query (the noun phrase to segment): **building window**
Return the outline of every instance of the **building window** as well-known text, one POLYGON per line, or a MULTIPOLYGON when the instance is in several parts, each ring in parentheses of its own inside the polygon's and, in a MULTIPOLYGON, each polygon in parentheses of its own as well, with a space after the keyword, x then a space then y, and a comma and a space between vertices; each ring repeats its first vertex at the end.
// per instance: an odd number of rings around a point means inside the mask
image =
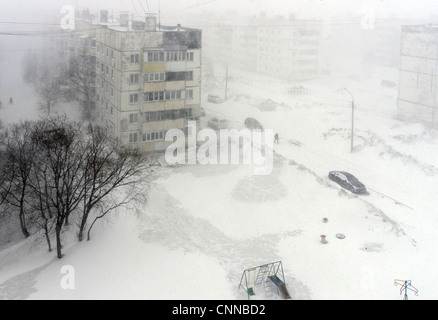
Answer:
POLYGON ((145 102, 152 101, 153 101, 153 92, 148 92, 144 94, 144 100, 145 102))
POLYGON ((165 79, 165 73, 146 73, 148 74, 144 74, 144 82, 153 82, 164 81, 165 79))
POLYGON ((166 72, 165 77, 166 81, 193 81, 193 71, 183 71, 179 72, 166 72))
MULTIPOLYGON (((168 61, 184 61, 189 58, 189 53, 188 53, 185 51, 169 51, 165 53, 165 60, 168 61)), ((164 57, 164 52, 163 54, 163 59, 164 57)))
POLYGON ((191 100, 193 99, 193 89, 190 89, 186 90, 186 99, 191 100))
POLYGON ((149 92, 145 93, 143 98, 145 102, 156 101, 163 101, 164 99, 164 92, 162 91, 159 91, 155 92, 149 92))
POLYGON ((158 91, 160 92, 154 92, 154 101, 163 101, 164 99, 164 92, 162 91, 158 91))
POLYGON ((130 133, 129 136, 129 143, 136 143, 137 141, 138 136, 137 133, 130 133))
POLYGON ((139 80, 139 74, 130 74, 130 84, 138 84, 139 80))
POLYGON ((184 98, 183 95, 183 91, 177 90, 175 91, 169 91, 163 92, 165 91, 150 92, 144 93, 143 98, 144 102, 154 101, 173 100, 180 100, 184 98))
POLYGON ((131 64, 139 63, 139 54, 131 54, 130 59, 131 64))
POLYGON ((154 51, 152 52, 148 52, 147 55, 147 61, 150 62, 160 62, 165 61, 165 53, 163 52, 158 51, 154 51))
POLYGON ((173 110, 166 110, 162 111, 146 112, 145 115, 145 121, 147 122, 151 122, 169 120, 183 119, 189 117, 191 117, 192 112, 191 109, 177 109, 173 110))
POLYGON ((132 114, 130 114, 129 117, 129 122, 130 124, 137 123, 138 123, 138 114, 136 113, 132 114))
POLYGON ((165 135, 165 131, 158 131, 160 132, 155 132, 143 133, 143 141, 147 142, 151 141, 155 141, 164 140, 165 135))
POLYGON ((130 100, 129 100, 131 104, 136 103, 138 103, 138 94, 130 94, 130 100))
POLYGON ((189 61, 193 61, 194 59, 194 53, 192 52, 188 52, 187 55, 187 60, 189 61))

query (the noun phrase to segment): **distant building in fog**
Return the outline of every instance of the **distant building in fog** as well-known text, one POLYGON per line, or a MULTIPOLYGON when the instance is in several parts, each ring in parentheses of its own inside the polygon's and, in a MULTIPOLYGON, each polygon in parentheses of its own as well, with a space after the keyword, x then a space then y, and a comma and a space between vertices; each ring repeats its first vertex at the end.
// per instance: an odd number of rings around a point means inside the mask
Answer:
POLYGON ((438 26, 433 25, 402 26, 401 47, 400 72, 398 102, 398 115, 400 119, 404 120, 420 122, 434 126, 438 124, 437 96, 438 62, 438 26))
POLYGON ((189 21, 198 27, 203 29, 204 52, 206 56, 217 62, 225 63, 248 71, 252 71, 286 80, 305 80, 319 78, 323 69, 322 57, 323 21, 297 19, 292 15, 288 18, 277 17, 269 18, 264 15, 248 18, 227 18, 227 16, 203 15, 197 22, 195 16, 189 21))
POLYGON ((293 16, 288 19, 258 19, 257 24, 257 71, 273 76, 289 80, 305 80, 318 78, 321 76, 322 64, 322 46, 323 26, 322 21, 306 20, 295 20, 293 16))

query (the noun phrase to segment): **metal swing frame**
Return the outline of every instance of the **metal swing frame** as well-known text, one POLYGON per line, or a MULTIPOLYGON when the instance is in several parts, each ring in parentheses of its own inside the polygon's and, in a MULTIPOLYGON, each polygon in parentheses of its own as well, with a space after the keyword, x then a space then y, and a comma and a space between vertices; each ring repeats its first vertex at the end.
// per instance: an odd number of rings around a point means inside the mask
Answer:
POLYGON ((238 289, 242 288, 247 294, 249 301, 252 296, 256 295, 256 286, 267 281, 272 276, 280 276, 284 284, 285 282, 283 266, 281 261, 274 262, 249 268, 244 270, 239 284, 238 289), (254 274, 253 280, 251 283, 251 272, 255 273, 254 274))

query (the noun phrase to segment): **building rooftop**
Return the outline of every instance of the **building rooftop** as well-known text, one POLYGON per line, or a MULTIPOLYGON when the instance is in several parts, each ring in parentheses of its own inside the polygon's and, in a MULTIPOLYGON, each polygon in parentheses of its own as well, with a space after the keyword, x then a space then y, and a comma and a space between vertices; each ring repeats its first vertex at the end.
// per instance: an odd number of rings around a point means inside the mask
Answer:
POLYGON ((438 33, 438 25, 434 24, 429 24, 427 25, 404 25, 402 26, 402 30, 403 32, 420 33, 438 33))

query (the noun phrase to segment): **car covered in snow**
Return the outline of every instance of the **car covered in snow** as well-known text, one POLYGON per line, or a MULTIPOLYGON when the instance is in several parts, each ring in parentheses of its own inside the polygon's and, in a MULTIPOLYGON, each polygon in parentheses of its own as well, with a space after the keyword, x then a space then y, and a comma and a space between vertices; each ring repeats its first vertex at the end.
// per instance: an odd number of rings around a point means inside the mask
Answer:
POLYGON ((347 172, 343 171, 330 171, 328 176, 330 180, 331 180, 335 182, 344 188, 356 194, 366 194, 367 192, 365 185, 358 180, 355 176, 347 172))
POLYGON ((208 102, 216 103, 217 104, 225 102, 223 101, 225 100, 220 97, 216 95, 208 95, 208 102))
POLYGON ((263 127, 261 123, 255 119, 253 118, 246 118, 244 122, 245 126, 249 129, 256 129, 263 130, 263 127))
POLYGON ((228 121, 225 119, 219 119, 215 117, 208 121, 208 126, 214 129, 218 130, 222 129, 226 129, 228 126, 228 121))

